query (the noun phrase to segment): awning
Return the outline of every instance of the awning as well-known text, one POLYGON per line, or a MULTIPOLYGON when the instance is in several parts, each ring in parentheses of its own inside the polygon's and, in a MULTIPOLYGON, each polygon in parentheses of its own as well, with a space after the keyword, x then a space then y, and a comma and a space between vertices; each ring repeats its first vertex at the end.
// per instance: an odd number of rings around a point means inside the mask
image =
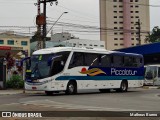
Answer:
POLYGON ((13 54, 13 56, 17 54, 18 53, 23 50, 23 47, 19 47, 5 46, 0 46, 0 57, 2 57, 6 56, 6 53, 9 52, 12 54, 13 54))

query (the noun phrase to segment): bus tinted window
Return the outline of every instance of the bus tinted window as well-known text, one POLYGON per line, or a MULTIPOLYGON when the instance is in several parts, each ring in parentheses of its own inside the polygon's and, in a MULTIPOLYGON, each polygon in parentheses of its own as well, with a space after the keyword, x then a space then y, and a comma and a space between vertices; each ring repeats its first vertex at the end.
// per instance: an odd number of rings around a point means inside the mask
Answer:
POLYGON ((111 56, 107 55, 101 55, 100 64, 101 67, 110 67, 111 65, 111 56))
POLYGON ((160 67, 158 67, 158 77, 160 77, 160 67))
POLYGON ((73 53, 70 63, 69 68, 78 67, 79 66, 83 66, 84 64, 84 54, 79 52, 74 52, 76 53, 73 53))
POLYGON ((113 66, 116 67, 123 67, 123 56, 113 56, 113 66))
POLYGON ((62 52, 55 54, 55 56, 54 56, 52 65, 51 70, 50 76, 51 74, 51 76, 61 72, 63 71, 65 64, 70 53, 71 52, 62 52))
POLYGON ((85 66, 98 66, 99 64, 98 54, 91 53, 93 54, 89 53, 84 53, 85 59, 85 66))
POLYGON ((135 61, 133 61, 134 65, 134 67, 138 67, 142 66, 143 63, 141 62, 143 62, 142 59, 143 58, 136 57, 135 56, 133 60, 135 61))
POLYGON ((131 57, 125 56, 124 59, 124 67, 133 67, 134 63, 133 62, 133 57, 131 57))

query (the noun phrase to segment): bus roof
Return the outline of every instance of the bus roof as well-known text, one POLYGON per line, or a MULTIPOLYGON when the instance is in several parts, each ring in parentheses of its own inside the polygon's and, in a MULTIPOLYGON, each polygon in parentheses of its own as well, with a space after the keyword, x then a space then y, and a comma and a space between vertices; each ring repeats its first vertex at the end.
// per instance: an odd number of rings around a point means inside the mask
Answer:
POLYGON ((37 50, 38 51, 33 52, 33 55, 44 54, 50 54, 59 52, 68 51, 73 51, 82 52, 97 53, 112 54, 123 55, 127 55, 125 56, 130 55, 137 56, 141 56, 143 55, 132 53, 128 53, 116 51, 112 51, 100 48, 86 48, 82 47, 84 48, 78 47, 52 47, 54 48, 49 48, 37 50))

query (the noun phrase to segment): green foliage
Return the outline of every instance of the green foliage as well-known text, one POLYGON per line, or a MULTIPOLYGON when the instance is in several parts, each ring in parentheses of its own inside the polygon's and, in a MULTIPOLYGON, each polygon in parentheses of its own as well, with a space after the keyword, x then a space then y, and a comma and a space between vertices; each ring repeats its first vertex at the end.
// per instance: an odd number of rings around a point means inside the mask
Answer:
POLYGON ((13 75, 10 80, 9 80, 6 82, 7 86, 7 88, 10 88, 19 89, 24 87, 24 81, 23 81, 21 76, 17 75, 13 75))
POLYGON ((146 36, 146 41, 153 43, 156 42, 160 42, 160 28, 157 26, 155 26, 152 30, 152 32, 147 35, 149 36, 146 36))

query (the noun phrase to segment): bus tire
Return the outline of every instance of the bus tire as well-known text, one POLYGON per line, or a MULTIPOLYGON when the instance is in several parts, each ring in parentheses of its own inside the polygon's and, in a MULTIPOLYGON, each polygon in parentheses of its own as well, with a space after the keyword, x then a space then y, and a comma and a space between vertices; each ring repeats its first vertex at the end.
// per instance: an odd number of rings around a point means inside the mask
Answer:
POLYGON ((53 91, 45 91, 45 94, 49 96, 53 95, 53 91))
POLYGON ((121 83, 119 91, 122 92, 127 92, 128 88, 128 84, 127 80, 123 80, 121 83))
POLYGON ((69 82, 66 89, 65 93, 69 95, 72 95, 77 93, 77 85, 75 81, 69 81, 69 82))
POLYGON ((110 91, 110 89, 100 89, 98 90, 102 93, 109 93, 110 91))

